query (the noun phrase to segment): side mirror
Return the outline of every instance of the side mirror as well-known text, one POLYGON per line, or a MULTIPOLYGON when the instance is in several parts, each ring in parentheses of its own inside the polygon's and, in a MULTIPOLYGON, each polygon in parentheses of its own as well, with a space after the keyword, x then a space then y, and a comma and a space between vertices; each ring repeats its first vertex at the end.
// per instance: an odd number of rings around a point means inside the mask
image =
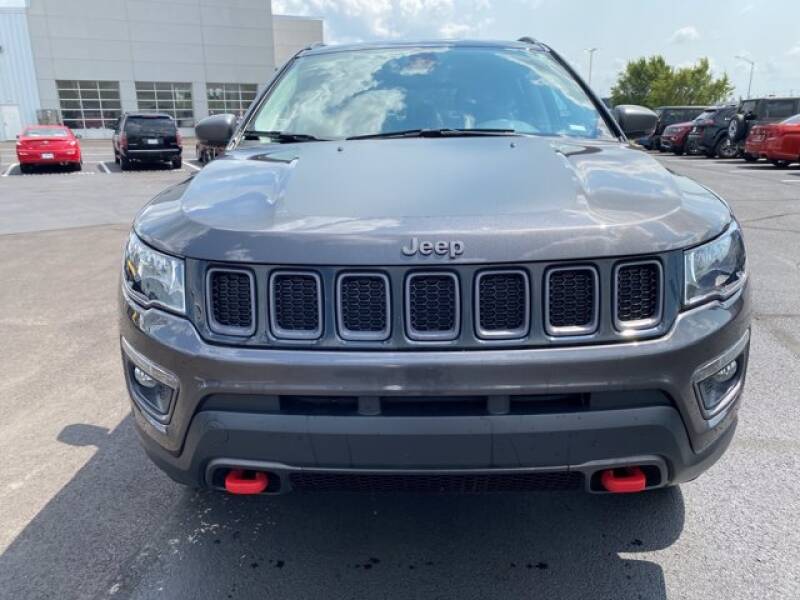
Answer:
POLYGON ((232 114, 220 114, 208 117, 198 122, 195 128, 195 133, 197 138, 213 145, 218 145, 222 146, 227 145, 234 133, 236 126, 236 116, 232 114))
POLYGON ((751 112, 746 113, 744 117, 744 119, 749 121, 751 120, 755 120, 756 118, 756 116, 754 112, 750 111, 751 112))
POLYGON ((648 135, 655 129, 658 119, 658 115, 654 112, 646 107, 634 105, 618 105, 613 110, 614 116, 620 126, 627 137, 632 138, 636 138, 648 135))
POLYGON ((82 134, 75 134, 76 139, 82 139, 82 134))

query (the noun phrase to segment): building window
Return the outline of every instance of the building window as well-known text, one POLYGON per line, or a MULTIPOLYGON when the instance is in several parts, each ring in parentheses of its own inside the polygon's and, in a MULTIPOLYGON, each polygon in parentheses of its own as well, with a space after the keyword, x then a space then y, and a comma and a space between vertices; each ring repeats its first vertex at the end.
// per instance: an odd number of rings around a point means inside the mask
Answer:
POLYGON ((143 112, 156 112, 168 114, 175 119, 180 127, 194 127, 194 117, 192 91, 192 83, 158 82, 135 82, 138 109, 143 112))
POLYGON ((57 80, 56 84, 60 102, 61 116, 64 125, 73 129, 95 129, 102 128, 113 129, 120 116, 121 109, 119 81, 67 80, 57 80))
POLYGON ((209 115, 229 113, 239 116, 243 116, 255 98, 257 93, 257 84, 217 83, 207 83, 207 95, 209 115))

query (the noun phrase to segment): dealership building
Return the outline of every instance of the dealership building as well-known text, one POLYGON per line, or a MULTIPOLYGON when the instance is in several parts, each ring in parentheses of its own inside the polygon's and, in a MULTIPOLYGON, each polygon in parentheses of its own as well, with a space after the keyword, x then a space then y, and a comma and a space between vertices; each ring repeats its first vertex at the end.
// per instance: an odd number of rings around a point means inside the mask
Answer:
POLYGON ((241 114, 278 67, 300 49, 323 39, 322 19, 274 15, 269 0, 0 0, 0 140, 14 139, 25 125, 40 123, 62 123, 88 138, 110 137, 113 125, 123 111, 156 111, 172 115, 187 134, 199 118, 226 112, 241 114))

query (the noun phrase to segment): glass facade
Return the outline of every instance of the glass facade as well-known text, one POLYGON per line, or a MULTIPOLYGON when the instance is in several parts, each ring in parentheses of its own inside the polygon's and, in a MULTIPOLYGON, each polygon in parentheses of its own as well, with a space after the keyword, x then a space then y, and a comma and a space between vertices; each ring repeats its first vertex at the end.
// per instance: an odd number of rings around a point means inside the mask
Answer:
POLYGON ((81 80, 57 80, 56 85, 60 103, 61 117, 65 126, 75 129, 112 129, 119 118, 121 112, 120 91, 119 82, 113 81, 81 80))
POLYGON ((255 98, 257 94, 258 88, 257 84, 217 83, 207 83, 207 95, 209 115, 228 113, 242 116, 255 98))
POLYGON ((194 115, 192 89, 192 83, 168 82, 140 82, 135 82, 138 110, 144 112, 158 112, 167 114, 174 118, 180 127, 194 127, 194 115))

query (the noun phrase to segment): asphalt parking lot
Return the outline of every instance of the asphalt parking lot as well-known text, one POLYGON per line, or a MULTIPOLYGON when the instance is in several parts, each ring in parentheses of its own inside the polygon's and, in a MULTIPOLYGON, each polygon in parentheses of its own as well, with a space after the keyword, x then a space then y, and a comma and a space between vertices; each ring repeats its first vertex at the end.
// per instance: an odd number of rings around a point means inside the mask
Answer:
POLYGON ((111 159, 110 142, 84 142, 85 168, 81 174, 42 173, 22 176, 13 165, 13 144, 0 147, 0 397, 0 598, 449 598, 735 599, 800 597, 800 479, 800 413, 797 409, 800 351, 800 167, 778 170, 770 165, 653 154, 669 168, 699 180, 730 200, 743 226, 748 241, 755 305, 750 371, 738 432, 726 456, 699 480, 676 489, 627 497, 593 496, 578 493, 472 496, 304 494, 261 498, 240 498, 180 488, 153 466, 140 449, 132 427, 119 362, 115 303, 121 250, 134 214, 154 193, 200 169, 189 160, 181 170, 155 169, 120 173, 111 159))

